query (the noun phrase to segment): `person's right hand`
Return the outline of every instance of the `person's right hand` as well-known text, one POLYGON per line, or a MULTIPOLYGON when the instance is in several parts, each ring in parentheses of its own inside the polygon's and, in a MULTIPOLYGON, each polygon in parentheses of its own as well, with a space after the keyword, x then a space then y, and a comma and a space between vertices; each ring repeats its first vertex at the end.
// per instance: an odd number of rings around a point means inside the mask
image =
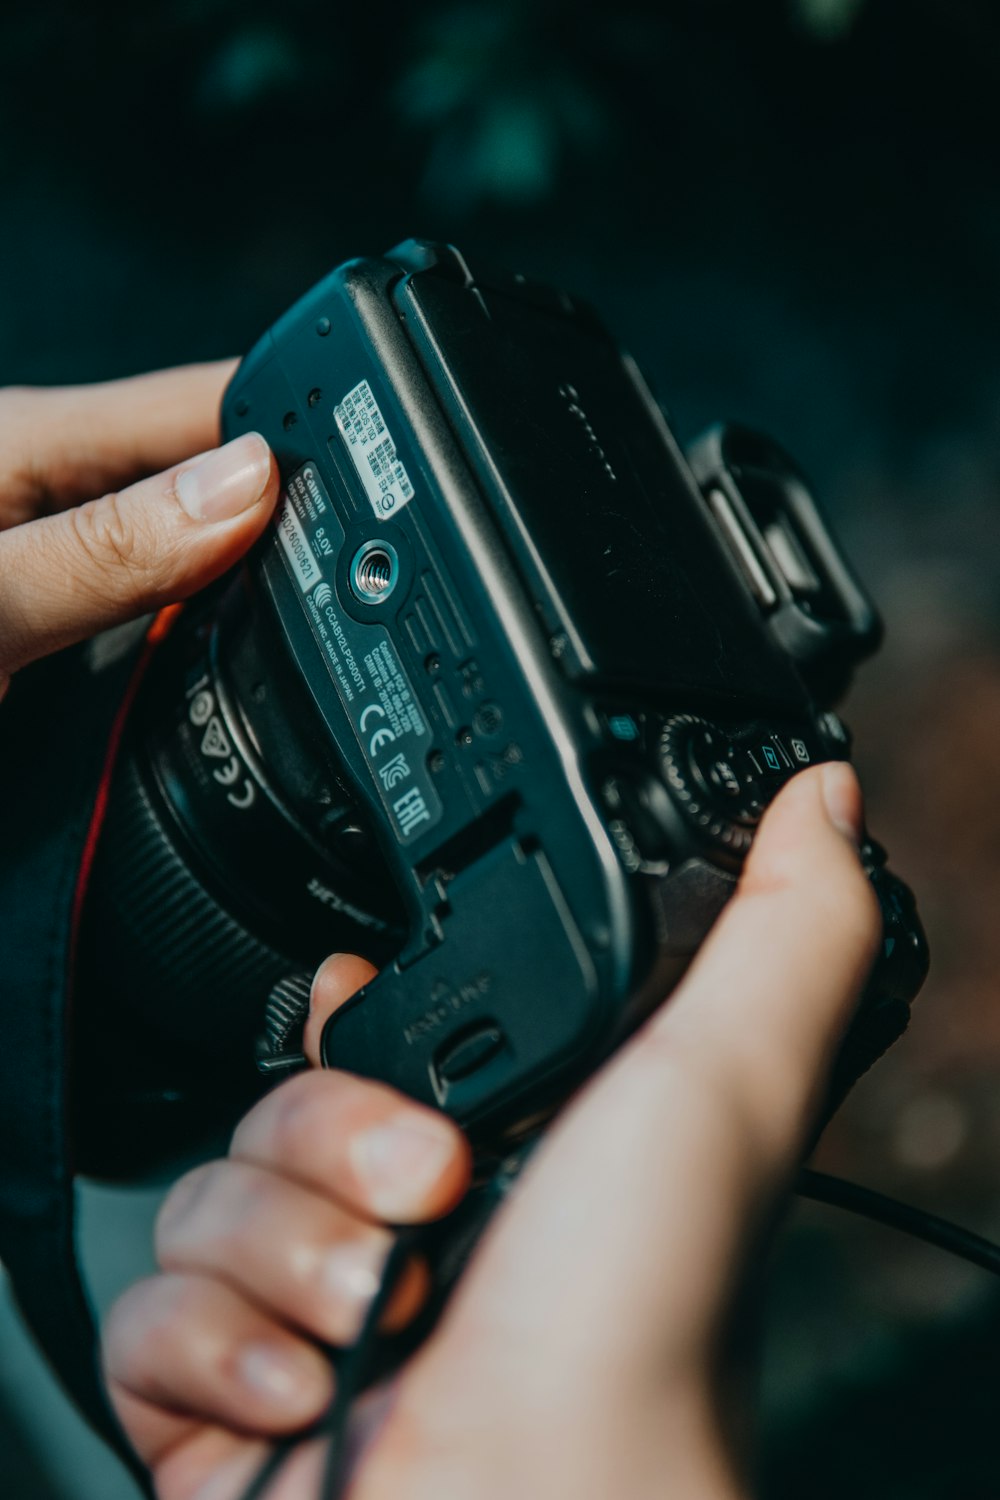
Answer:
MULTIPOLYGON (((719 1377, 719 1348, 735 1289, 810 1135, 832 1059, 874 956, 882 922, 856 852, 862 817, 857 783, 848 767, 833 765, 802 772, 783 790, 763 821, 736 894, 668 1002, 566 1106, 493 1223, 429 1342, 398 1377, 350 1482, 350 1500, 663 1500, 735 1500, 747 1487, 731 1452, 719 1377)), ((105 1344, 110 1388, 123 1424, 153 1472, 160 1500, 237 1500, 276 1436, 312 1422, 331 1398, 331 1371, 313 1341, 350 1337, 373 1291, 387 1242, 381 1218, 413 1221, 443 1210, 461 1192, 469 1171, 460 1138, 448 1121, 368 1082, 326 1072, 300 1077, 275 1090, 238 1127, 231 1160, 200 1169, 169 1199, 157 1240, 166 1274, 132 1288, 113 1311, 105 1344)), ((306 1041, 315 1062, 324 1021, 372 972, 361 960, 336 959, 319 971, 306 1041)), ((267 1500, 316 1500, 323 1456, 315 1442, 300 1449, 268 1492, 267 1500)), ((421 1292, 412 1280, 396 1313, 404 1318, 421 1292)))
POLYGON ((278 469, 262 436, 252 432, 218 448, 220 398, 236 365, 230 360, 87 386, 60 388, 8 388, 0 391, 0 698, 14 672, 39 657, 192 595, 232 566, 264 529, 278 495, 278 469))

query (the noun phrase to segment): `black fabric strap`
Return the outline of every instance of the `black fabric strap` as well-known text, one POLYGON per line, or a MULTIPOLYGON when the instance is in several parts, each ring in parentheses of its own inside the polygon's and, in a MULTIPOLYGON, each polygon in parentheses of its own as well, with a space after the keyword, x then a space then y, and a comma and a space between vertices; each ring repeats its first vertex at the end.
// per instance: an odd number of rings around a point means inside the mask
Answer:
POLYGON ((152 1494, 148 1473, 130 1448, 110 1408, 100 1375, 94 1322, 75 1255, 72 1144, 68 1138, 68 1042, 71 995, 72 917, 77 883, 114 719, 130 680, 141 644, 130 641, 126 650, 96 669, 92 647, 68 652, 20 673, 0 707, 0 1255, 11 1275, 17 1300, 36 1338, 64 1387, 97 1432, 114 1448, 147 1494, 152 1494))

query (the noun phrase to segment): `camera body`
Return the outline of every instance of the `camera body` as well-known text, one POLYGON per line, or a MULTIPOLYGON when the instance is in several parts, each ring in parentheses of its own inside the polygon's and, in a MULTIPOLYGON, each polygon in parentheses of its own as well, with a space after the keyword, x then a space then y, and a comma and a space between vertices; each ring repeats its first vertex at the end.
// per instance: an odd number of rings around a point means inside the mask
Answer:
MULTIPOLYGON (((329 1021, 322 1040, 326 1063, 384 1080, 454 1116, 481 1141, 505 1140, 545 1115, 674 985, 734 888, 759 817, 782 785, 803 766, 849 756, 848 732, 830 709, 858 661, 876 647, 880 626, 792 462, 771 442, 739 427, 714 429, 685 457, 637 369, 585 305, 523 277, 473 268, 451 247, 411 241, 382 257, 342 265, 297 303, 244 359, 223 400, 224 436, 260 430, 276 454, 285 484, 274 525, 236 577, 183 614, 141 688, 118 769, 86 917, 91 932, 116 933, 114 975, 91 941, 91 980, 134 1018, 138 972, 150 1024, 190 1056, 249 1057, 254 1036, 263 1070, 294 1064, 312 968, 330 950, 360 951, 382 967, 378 977, 329 1021)), ((884 912, 885 944, 838 1064, 834 1098, 903 1030, 928 960, 912 897, 870 841, 861 853, 884 912)))

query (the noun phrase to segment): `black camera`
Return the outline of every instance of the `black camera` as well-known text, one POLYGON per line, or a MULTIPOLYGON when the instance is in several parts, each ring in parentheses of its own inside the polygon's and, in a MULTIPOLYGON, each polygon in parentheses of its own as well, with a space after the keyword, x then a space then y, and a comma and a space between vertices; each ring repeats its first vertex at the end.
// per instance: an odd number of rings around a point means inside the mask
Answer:
MULTIPOLYGON (((831 709, 857 662, 876 647, 880 625, 791 460, 769 440, 739 427, 713 429, 685 457, 638 371, 589 309, 557 289, 469 264, 453 247, 410 241, 382 257, 342 265, 293 307, 245 358, 224 399, 224 435, 260 430, 277 455, 285 488, 273 528, 240 570, 182 612, 154 654, 127 725, 88 897, 80 956, 86 991, 111 1021, 89 1060, 92 1074, 127 1078, 148 1120, 205 1119, 258 1088, 257 1073, 294 1064, 311 971, 332 950, 361 952, 382 972, 326 1026, 325 1061, 384 1080, 449 1112, 482 1139, 506 1138, 547 1113, 672 987, 733 890, 761 813, 800 768, 849 755, 848 733, 831 709)), ((884 913, 884 946, 839 1060, 832 1100, 904 1029, 928 959, 912 897, 872 841, 861 852, 884 913)), ((85 1139, 122 1134, 92 1109, 79 1127, 85 1139)))

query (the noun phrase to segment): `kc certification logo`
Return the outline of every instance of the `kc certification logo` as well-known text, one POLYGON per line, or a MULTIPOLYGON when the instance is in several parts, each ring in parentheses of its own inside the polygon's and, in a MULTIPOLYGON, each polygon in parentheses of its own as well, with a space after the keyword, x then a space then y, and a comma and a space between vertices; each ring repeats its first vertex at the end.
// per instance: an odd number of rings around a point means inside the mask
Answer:
POLYGON ((398 786, 410 777, 410 768, 403 753, 399 753, 378 769, 379 778, 384 788, 388 791, 398 786))

